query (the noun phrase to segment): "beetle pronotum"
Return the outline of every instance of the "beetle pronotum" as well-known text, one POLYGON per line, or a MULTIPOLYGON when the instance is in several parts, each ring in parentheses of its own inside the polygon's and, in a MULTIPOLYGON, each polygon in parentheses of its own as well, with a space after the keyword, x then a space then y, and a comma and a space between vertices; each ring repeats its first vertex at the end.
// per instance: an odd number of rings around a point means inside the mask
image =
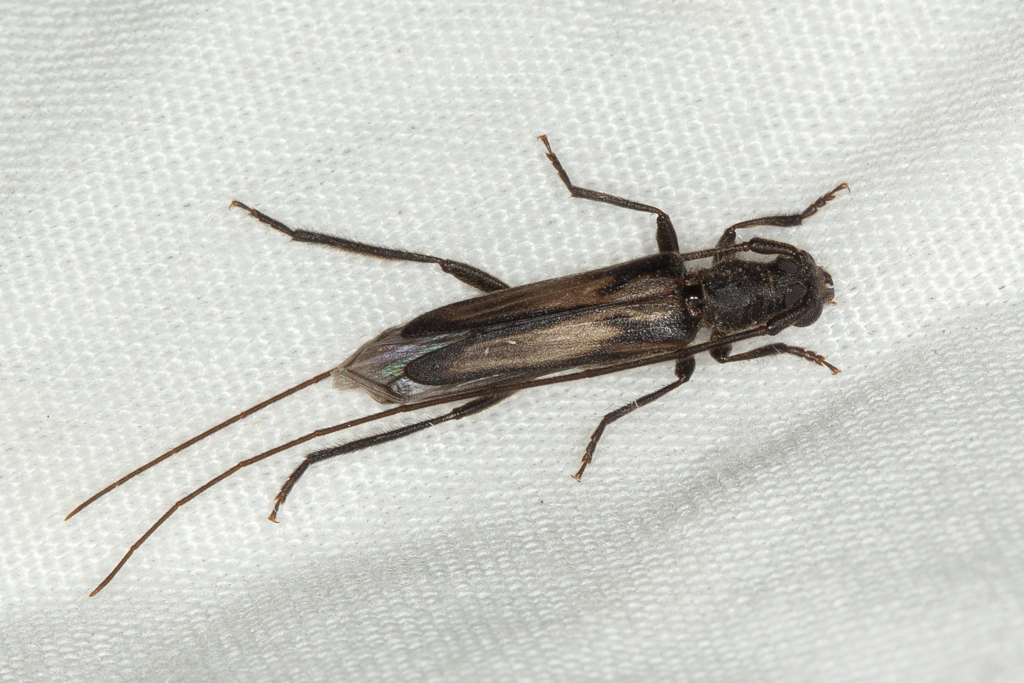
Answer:
POLYGON ((338 382, 363 389, 376 400, 396 407, 307 434, 240 462, 177 501, 132 546, 91 595, 102 590, 146 539, 180 507, 244 467, 316 438, 390 416, 439 404, 466 401, 449 412, 426 420, 309 453, 283 484, 268 518, 273 522, 292 488, 312 464, 403 437, 447 421, 457 420, 490 408, 521 389, 585 378, 674 360, 676 380, 605 415, 590 437, 574 479, 580 480, 607 425, 665 395, 691 379, 697 354, 707 352, 720 364, 784 354, 801 357, 838 373, 838 369, 814 352, 780 343, 767 344, 739 354, 731 353, 733 343, 812 324, 834 297, 832 277, 807 253, 787 243, 755 237, 737 244, 735 231, 757 226, 796 227, 849 186, 842 183, 797 214, 761 217, 727 227, 714 248, 680 254, 676 233, 668 214, 656 207, 574 185, 543 134, 548 158, 572 196, 656 215, 657 254, 591 271, 515 287, 471 265, 434 256, 375 246, 321 233, 296 230, 235 200, 230 204, 296 241, 321 244, 349 252, 389 260, 431 263, 483 293, 473 298, 438 308, 384 332, 361 347, 340 366, 309 379, 242 412, 157 457, 99 491, 68 514, 66 520, 123 483, 220 430, 300 390, 333 376, 338 382), (776 257, 766 262, 737 259, 742 251, 776 257), (712 258, 709 268, 688 270, 686 262, 712 258), (706 328, 710 334, 708 341, 694 343, 699 332, 706 328))

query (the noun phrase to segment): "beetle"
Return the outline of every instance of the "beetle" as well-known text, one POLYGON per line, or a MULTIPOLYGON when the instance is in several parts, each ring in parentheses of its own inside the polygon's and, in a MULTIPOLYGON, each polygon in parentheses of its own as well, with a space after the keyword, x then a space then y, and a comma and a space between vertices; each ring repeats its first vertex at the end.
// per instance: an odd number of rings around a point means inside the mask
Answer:
POLYGON ((390 409, 310 433, 238 463, 178 501, 140 537, 90 596, 103 589, 149 536, 180 507, 240 469, 309 440, 389 416, 441 404, 466 401, 443 415, 309 453, 279 489, 269 519, 274 522, 289 493, 310 466, 328 459, 404 437, 436 425, 474 415, 527 388, 581 379, 662 362, 674 362, 675 380, 605 415, 590 437, 574 479, 581 480, 608 425, 675 390, 693 376, 696 355, 705 352, 721 364, 787 354, 803 358, 838 373, 838 369, 815 352, 781 343, 769 343, 741 353, 731 353, 734 343, 813 324, 834 297, 834 279, 808 253, 788 243, 757 237, 737 243, 736 231, 758 226, 797 227, 849 186, 844 182, 796 214, 755 218, 728 226, 714 248, 681 253, 671 218, 660 208, 574 185, 545 136, 540 135, 547 157, 571 196, 656 215, 658 253, 596 270, 514 287, 476 267, 458 261, 359 242, 327 234, 294 229, 236 200, 230 204, 295 241, 325 245, 348 252, 387 260, 431 263, 481 292, 479 296, 435 309, 387 330, 363 345, 340 366, 311 378, 244 411, 146 463, 87 499, 64 519, 68 519, 105 494, 153 466, 218 431, 302 389, 331 377, 341 387, 359 387, 390 409), (711 258, 710 267, 688 270, 687 263, 711 258), (743 252, 775 257, 769 260, 738 259, 743 252), (704 329, 710 334, 705 342, 694 341, 704 329))

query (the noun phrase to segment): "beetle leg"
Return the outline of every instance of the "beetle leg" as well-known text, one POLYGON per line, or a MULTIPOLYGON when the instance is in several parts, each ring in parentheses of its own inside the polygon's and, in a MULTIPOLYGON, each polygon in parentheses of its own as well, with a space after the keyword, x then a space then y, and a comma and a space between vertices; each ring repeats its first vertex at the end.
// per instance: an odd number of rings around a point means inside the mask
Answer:
POLYGON ((751 252, 764 255, 781 255, 799 259, 804 252, 795 246, 781 242, 758 237, 755 237, 748 241, 725 246, 717 246, 712 248, 690 252, 680 253, 682 260, 687 261, 714 258, 716 263, 731 258, 736 254, 746 252, 751 252))
POLYGON ((538 136, 547 149, 547 157, 551 162, 563 182, 573 197, 587 199, 633 210, 657 214, 657 226, 656 237, 660 252, 679 252, 679 247, 676 232, 669 216, 663 211, 655 207, 601 192, 580 187, 573 184, 551 147, 545 135, 538 136))
POLYGON ((443 415, 336 446, 316 451, 307 455, 303 461, 291 474, 285 482, 276 498, 272 512, 269 517, 270 521, 276 522, 276 515, 295 484, 311 465, 334 457, 398 439, 447 421, 460 419, 483 411, 495 405, 510 396, 511 392, 498 395, 479 398, 468 402, 443 415))
MULTIPOLYGON (((731 246, 735 244, 737 229, 741 229, 759 226, 794 227, 801 225, 803 221, 813 215, 827 203, 835 198, 836 193, 844 189, 850 191, 847 183, 843 183, 817 199, 800 214, 761 217, 734 224, 725 230, 717 244, 718 248, 731 246)), ((735 258, 735 252, 719 255, 714 258, 715 263, 735 258)))
POLYGON ((723 345, 710 351, 710 356, 720 363, 736 362, 778 355, 788 354, 800 357, 815 363, 820 366, 829 368, 834 375, 841 371, 826 361, 824 357, 812 351, 780 343, 774 343, 758 347, 749 351, 733 355, 731 353, 731 345, 723 345))
POLYGON ((289 236, 295 241, 327 245, 345 251, 387 260, 406 261, 437 264, 443 271, 452 275, 461 281, 481 291, 490 292, 509 288, 506 283, 480 269, 465 263, 418 253, 372 245, 322 233, 293 229, 273 218, 238 201, 233 201, 230 206, 245 209, 252 217, 289 236))
POLYGON ((605 415, 592 435, 581 460, 581 467, 573 477, 580 482, 583 473, 587 466, 591 463, 593 455, 606 427, 619 419, 641 407, 649 404, 665 395, 689 380, 695 370, 695 359, 691 357, 676 360, 675 370, 678 380, 656 391, 646 395, 605 415))

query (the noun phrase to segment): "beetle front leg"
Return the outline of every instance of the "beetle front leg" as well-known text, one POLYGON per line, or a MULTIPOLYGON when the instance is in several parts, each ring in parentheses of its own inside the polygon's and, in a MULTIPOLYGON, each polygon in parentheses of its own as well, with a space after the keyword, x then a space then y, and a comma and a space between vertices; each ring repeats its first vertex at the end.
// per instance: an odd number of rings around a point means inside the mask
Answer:
MULTIPOLYGON (((793 227, 801 225, 803 221, 813 215, 827 203, 835 198, 836 193, 844 189, 850 191, 849 185, 842 183, 838 186, 817 199, 800 214, 761 217, 734 224, 725 230, 717 244, 718 248, 729 247, 735 244, 736 238, 736 230, 759 226, 793 227)), ((715 263, 735 258, 735 252, 718 255, 714 259, 715 263)))
POLYGON ((780 343, 775 343, 758 347, 749 351, 733 355, 731 353, 731 345, 726 345, 713 349, 709 352, 712 358, 720 363, 737 362, 778 355, 788 354, 803 358, 831 370, 833 374, 838 374, 840 370, 826 361, 824 357, 812 351, 780 343))
POLYGON ((580 187, 573 184, 551 147, 545 134, 538 137, 543 143, 547 149, 547 157, 551 162, 559 176, 573 197, 587 199, 633 210, 657 214, 657 226, 656 237, 660 252, 679 252, 679 247, 676 232, 669 216, 663 211, 655 207, 605 193, 580 187))
POLYGON ((695 360, 692 356, 676 361, 675 371, 678 379, 674 382, 656 391, 646 395, 604 416, 592 435, 581 460, 581 467, 573 478, 580 482, 583 473, 587 466, 591 463, 593 455, 606 427, 610 424, 641 407, 649 404, 673 390, 689 380, 695 370, 695 360))

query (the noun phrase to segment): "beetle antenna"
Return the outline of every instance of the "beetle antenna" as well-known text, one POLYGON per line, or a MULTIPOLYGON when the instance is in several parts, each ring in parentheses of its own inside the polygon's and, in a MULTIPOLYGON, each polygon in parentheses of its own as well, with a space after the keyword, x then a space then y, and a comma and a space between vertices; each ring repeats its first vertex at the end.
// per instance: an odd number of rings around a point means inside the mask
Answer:
MULTIPOLYGON (((240 470, 278 453, 316 438, 356 426, 388 417, 395 414, 419 409, 426 406, 443 402, 436 400, 422 404, 403 405, 326 428, 318 429, 279 446, 237 463, 217 476, 211 479, 176 502, 131 546, 115 567, 91 593, 90 597, 94 596, 109 583, 138 548, 168 519, 180 508, 204 492, 240 470)), ((447 398, 444 402, 450 402, 447 398)))
POLYGON ((119 479, 93 495, 75 508, 65 517, 66 521, 97 500, 116 488, 152 467, 238 421, 263 409, 299 391, 328 378, 332 373, 328 371, 311 378, 252 407, 243 411, 153 459, 119 479))

